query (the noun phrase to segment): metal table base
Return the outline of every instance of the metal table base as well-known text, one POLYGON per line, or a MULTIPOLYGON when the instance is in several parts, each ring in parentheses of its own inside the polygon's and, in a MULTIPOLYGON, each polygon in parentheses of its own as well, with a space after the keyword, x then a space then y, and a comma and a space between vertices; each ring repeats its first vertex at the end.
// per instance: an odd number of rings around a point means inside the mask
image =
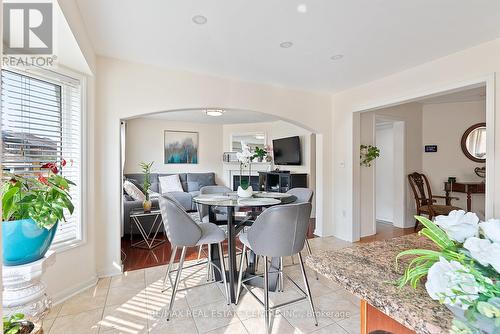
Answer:
MULTIPOLYGON (((135 224, 141 235, 143 240, 130 244, 133 247, 147 249, 151 250, 160 245, 166 242, 166 239, 161 239, 157 238, 158 233, 163 224, 162 225, 161 213, 160 212, 156 213, 146 213, 142 215, 131 215, 131 219, 135 224), (140 222, 139 217, 152 216, 150 215, 155 215, 155 218, 148 232, 144 227, 140 222), (154 235, 152 236, 154 230, 154 235)), ((131 234, 131 240, 132 238, 132 232, 131 234)))

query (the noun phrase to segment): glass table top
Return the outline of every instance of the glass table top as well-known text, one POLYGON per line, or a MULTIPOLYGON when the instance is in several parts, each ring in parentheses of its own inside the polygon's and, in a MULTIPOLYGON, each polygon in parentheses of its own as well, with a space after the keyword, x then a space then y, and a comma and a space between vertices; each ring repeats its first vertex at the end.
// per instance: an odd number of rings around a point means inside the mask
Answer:
MULTIPOLYGON (((276 198, 264 197, 258 197, 254 195, 254 197, 246 198, 237 197, 236 193, 228 193, 227 195, 219 194, 206 194, 197 196, 192 199, 196 203, 207 205, 221 206, 244 207, 255 207, 270 206, 280 204, 282 204, 282 200, 276 198)), ((292 196, 288 195, 287 198, 292 196)))

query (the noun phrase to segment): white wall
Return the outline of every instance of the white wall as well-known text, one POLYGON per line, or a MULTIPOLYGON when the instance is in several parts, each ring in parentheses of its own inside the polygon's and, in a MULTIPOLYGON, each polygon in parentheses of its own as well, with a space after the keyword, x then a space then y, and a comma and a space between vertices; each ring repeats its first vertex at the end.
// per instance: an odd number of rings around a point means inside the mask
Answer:
POLYGON ((379 125, 376 126, 376 138, 375 142, 377 147, 380 151, 380 157, 376 159, 375 180, 375 194, 376 208, 375 214, 376 220, 393 223, 394 216, 393 213, 393 208, 395 204, 394 197, 394 142, 394 130, 391 122, 387 124, 379 125))
MULTIPOLYGON (((328 95, 318 94, 268 85, 257 84, 180 71, 168 70, 156 67, 101 57, 97 57, 97 95, 95 132, 96 136, 95 167, 96 179, 94 186, 95 213, 98 218, 99 232, 96 236, 96 253, 99 254, 97 266, 99 274, 117 273, 120 268, 120 191, 121 187, 119 149, 119 133, 120 119, 132 117, 155 112, 212 106, 228 109, 241 109, 252 110, 270 114, 307 128, 319 134, 321 150, 318 154, 329 157, 331 153, 331 101, 328 95)), ((317 223, 316 233, 320 235, 328 235, 332 233, 334 224, 331 218, 331 193, 332 187, 330 159, 326 158, 322 160, 322 187, 316 190, 324 211, 317 210, 317 223)))
MULTIPOLYGON (((472 125, 486 120, 485 101, 475 102, 444 103, 436 104, 427 104, 423 106, 423 145, 438 145, 437 153, 423 153, 423 171, 429 179, 434 195, 444 195, 444 183, 450 175, 457 177, 457 181, 468 182, 479 182, 483 180, 474 173, 473 168, 485 166, 469 159, 461 151, 461 138, 466 129, 472 125)), ((472 195, 472 210, 484 218, 485 210, 484 195, 472 195)), ((453 205, 466 209, 466 194, 452 193, 454 197, 459 197, 460 201, 453 201, 453 205)))
POLYGON ((82 210, 84 241, 82 245, 56 254, 56 263, 48 268, 43 278, 47 286, 47 292, 57 303, 84 288, 92 285, 97 281, 96 270, 96 241, 95 234, 101 232, 95 227, 102 222, 96 219, 94 201, 95 178, 94 167, 95 94, 95 54, 86 32, 77 6, 74 0, 59 0, 59 4, 93 75, 87 75, 86 86, 87 95, 84 102, 85 106, 84 110, 86 119, 84 148, 85 152, 84 159, 84 178, 86 190, 83 197, 84 203, 84 210, 82 210))
POLYGON ((185 122, 177 122, 158 119, 141 118, 127 120, 126 141, 125 173, 134 173, 141 172, 140 163, 145 162, 154 161, 153 172, 166 173, 207 172, 216 172, 216 182, 221 185, 222 179, 223 126, 216 124, 208 124, 185 122), (164 164, 164 130, 172 130, 198 132, 198 139, 199 143, 198 152, 198 164, 164 164))
MULTIPOLYGON (((333 148, 334 197, 333 201, 334 209, 334 234, 344 239, 357 240, 360 234, 359 214, 358 209, 360 204, 357 195, 359 184, 359 155, 358 150, 359 138, 359 118, 358 111, 385 106, 392 105, 435 93, 440 90, 445 91, 478 82, 482 80, 494 80, 493 75, 500 70, 500 40, 495 40, 424 64, 337 94, 332 96, 333 110, 332 127, 334 127, 333 136, 333 148)), ((487 190, 493 193, 496 189, 500 189, 500 167, 488 173, 493 183, 492 187, 487 186, 487 190)), ((491 99, 490 104, 495 111, 496 117, 489 125, 490 130, 500 128, 500 116, 497 108, 491 99)), ((488 88, 487 98, 500 99, 500 88, 497 84, 488 88)), ((494 216, 500 217, 500 196, 491 196, 493 203, 492 212, 494 216)), ((494 144, 495 156, 500 157, 500 135, 495 134, 494 144)))

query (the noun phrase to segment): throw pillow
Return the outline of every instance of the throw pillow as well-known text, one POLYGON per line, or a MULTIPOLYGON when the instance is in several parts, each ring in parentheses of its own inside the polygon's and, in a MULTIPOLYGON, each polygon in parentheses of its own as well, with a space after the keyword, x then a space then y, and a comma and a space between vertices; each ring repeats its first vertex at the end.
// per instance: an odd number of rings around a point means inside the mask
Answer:
POLYGON ((160 187, 160 189, 161 193, 174 192, 183 192, 183 190, 179 177, 179 175, 175 174, 174 175, 164 176, 159 177, 160 187))
POLYGON ((143 188, 141 184, 136 180, 131 178, 127 178, 124 180, 129 181, 135 185, 141 192, 145 193, 143 188))
POLYGON ((144 201, 146 198, 144 193, 135 185, 131 182, 127 180, 125 180, 123 186, 126 193, 135 200, 139 200, 144 201))
POLYGON ((192 181, 188 181, 187 184, 187 188, 188 192, 199 191, 200 189, 200 187, 199 182, 192 181))

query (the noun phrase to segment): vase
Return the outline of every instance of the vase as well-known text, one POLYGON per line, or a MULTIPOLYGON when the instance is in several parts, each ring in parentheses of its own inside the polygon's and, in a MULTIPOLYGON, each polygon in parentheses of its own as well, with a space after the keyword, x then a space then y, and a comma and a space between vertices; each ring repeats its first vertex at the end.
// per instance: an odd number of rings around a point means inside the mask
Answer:
POLYGON ((152 207, 152 203, 150 199, 143 201, 143 206, 144 212, 150 212, 152 207))
POLYGON ((34 220, 30 218, 21 220, 11 221, 6 221, 2 222, 2 240, 3 264, 7 266, 13 266, 25 264, 36 261, 44 257, 52 242, 57 229, 57 223, 49 229, 43 228, 39 228, 34 220))
POLYGON ((237 190, 237 193, 238 197, 247 198, 252 197, 253 193, 253 191, 252 186, 249 186, 245 189, 243 189, 240 185, 237 190))
POLYGON ((495 321, 480 314, 476 314, 476 322, 471 322, 466 318, 464 310, 458 307, 451 306, 444 304, 453 314, 455 318, 464 323, 469 324, 479 329, 485 333, 493 333, 495 329, 495 321))

